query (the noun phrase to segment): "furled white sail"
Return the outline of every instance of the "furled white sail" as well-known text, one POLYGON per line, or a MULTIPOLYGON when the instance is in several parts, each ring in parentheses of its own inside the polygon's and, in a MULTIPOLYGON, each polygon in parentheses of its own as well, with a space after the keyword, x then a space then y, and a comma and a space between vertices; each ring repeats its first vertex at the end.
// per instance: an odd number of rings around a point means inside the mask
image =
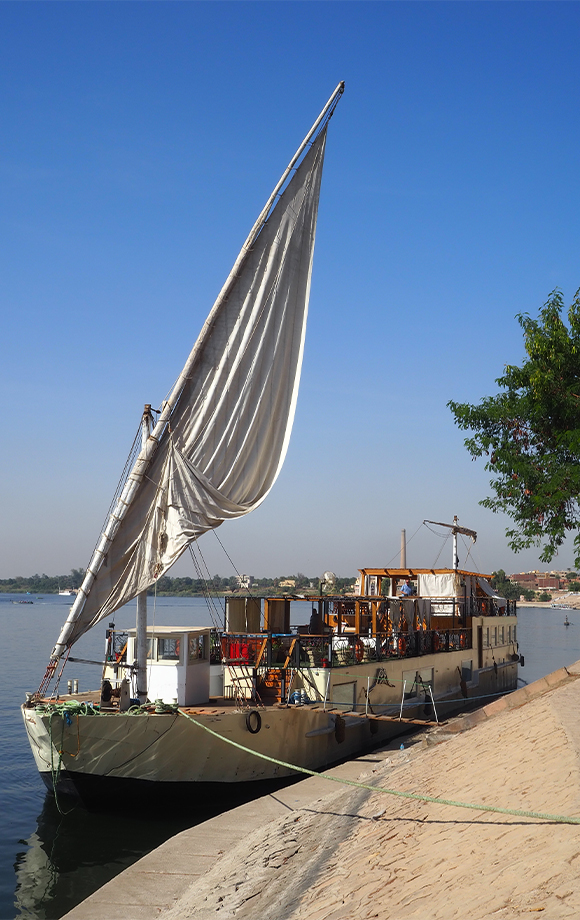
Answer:
POLYGON ((131 501, 120 522, 110 522, 107 540, 97 566, 92 566, 52 654, 57 658, 92 626, 140 593, 166 572, 194 539, 228 519, 244 515, 258 506, 273 486, 285 457, 294 416, 302 360, 321 177, 326 139, 326 125, 314 141, 250 248, 239 260, 235 279, 220 296, 196 344, 184 384, 155 450, 155 443, 126 489, 131 501))

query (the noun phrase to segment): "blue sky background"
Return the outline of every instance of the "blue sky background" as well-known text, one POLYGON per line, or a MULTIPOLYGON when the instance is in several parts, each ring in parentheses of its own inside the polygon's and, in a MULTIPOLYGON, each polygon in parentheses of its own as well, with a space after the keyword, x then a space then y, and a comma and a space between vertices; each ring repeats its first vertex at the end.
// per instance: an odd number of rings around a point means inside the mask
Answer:
MULTIPOLYGON (((354 574, 359 566, 397 562, 402 527, 412 538, 424 518, 447 521, 454 516, 480 534, 469 563, 484 571, 538 568, 538 551, 512 555, 503 536, 507 521, 477 506, 489 490, 483 464, 470 461, 446 404, 449 399, 475 401, 494 392, 505 362, 518 363, 524 353, 516 313, 537 311, 557 285, 569 303, 579 285, 579 132, 580 6, 576 3, 238 2, 0 3, 0 175, 3 449, 1 454, 2 510, 0 576, 64 572, 87 565, 146 401, 157 407, 172 385, 251 225, 294 151, 340 79, 347 87, 330 127, 322 192, 303 376, 291 446, 279 480, 261 509, 217 532, 239 570, 253 574, 354 574)), ((442 543, 423 527, 408 545, 409 565, 434 565, 442 543)), ((212 534, 201 541, 211 572, 234 573, 212 534)), ((572 552, 564 549, 553 565, 571 566, 572 552)), ((184 559, 173 572, 193 575, 184 559)), ((437 561, 449 564, 450 548, 437 561)))

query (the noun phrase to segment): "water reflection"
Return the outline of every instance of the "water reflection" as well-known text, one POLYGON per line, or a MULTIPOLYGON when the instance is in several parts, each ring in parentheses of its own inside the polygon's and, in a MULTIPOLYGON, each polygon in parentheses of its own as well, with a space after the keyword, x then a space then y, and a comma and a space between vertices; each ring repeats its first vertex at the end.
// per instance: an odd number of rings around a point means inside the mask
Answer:
POLYGON ((57 920, 123 870, 176 834, 229 809, 295 781, 287 779, 268 784, 260 783, 232 789, 227 796, 220 794, 195 796, 189 804, 182 799, 177 808, 175 801, 153 807, 144 795, 140 817, 134 811, 124 813, 117 804, 98 813, 92 812, 64 797, 58 797, 63 814, 58 811, 53 794, 47 792, 35 831, 20 843, 24 849, 16 854, 15 920, 57 920))
MULTIPOLYGON (((175 821, 166 816, 161 820, 138 819, 133 816, 90 813, 78 805, 67 814, 60 815, 53 796, 47 792, 42 810, 37 820, 37 830, 26 840, 21 842, 28 849, 17 854, 15 867, 17 878, 15 898, 16 917, 23 920, 36 920, 40 918, 58 918, 137 859, 189 824, 188 820, 175 821)), ((72 803, 63 800, 60 807, 71 808, 72 803)))

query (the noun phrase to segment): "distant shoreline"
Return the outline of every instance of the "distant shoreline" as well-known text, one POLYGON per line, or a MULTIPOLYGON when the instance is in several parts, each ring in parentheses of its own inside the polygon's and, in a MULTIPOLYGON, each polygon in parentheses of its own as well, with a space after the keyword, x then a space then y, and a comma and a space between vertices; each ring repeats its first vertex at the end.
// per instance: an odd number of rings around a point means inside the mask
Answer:
POLYGON ((553 607, 554 601, 544 602, 517 602, 517 608, 531 607, 564 610, 572 610, 576 611, 580 609, 580 598, 577 602, 578 606, 572 605, 572 604, 564 606, 557 605, 553 607))

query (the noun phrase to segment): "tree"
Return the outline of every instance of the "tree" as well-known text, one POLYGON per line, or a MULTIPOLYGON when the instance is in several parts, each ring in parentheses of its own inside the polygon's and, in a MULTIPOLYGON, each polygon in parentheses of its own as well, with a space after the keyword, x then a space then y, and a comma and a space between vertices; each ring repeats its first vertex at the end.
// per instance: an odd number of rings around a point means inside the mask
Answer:
POLYGON ((508 599, 517 599, 520 597, 521 591, 520 587, 509 579, 503 569, 501 569, 492 573, 491 580, 492 585, 499 595, 508 599))
POLYGON ((479 503, 492 510, 506 512, 516 524, 505 532, 510 546, 515 552, 534 545, 542 546, 541 561, 549 562, 570 532, 575 531, 575 566, 580 566, 580 379, 580 289, 576 294, 568 313, 568 327, 562 320, 563 298, 557 288, 540 311, 538 321, 521 313, 517 318, 524 332, 524 343, 527 356, 520 367, 507 365, 503 376, 495 381, 504 390, 496 396, 484 398, 478 406, 449 401, 448 405, 459 428, 475 433, 464 441, 472 458, 488 457, 485 468, 493 474, 490 484, 495 494, 479 503))
POLYGON ((71 571, 71 583, 73 588, 80 588, 83 582, 85 575, 85 570, 81 568, 77 569, 73 568, 71 571))

